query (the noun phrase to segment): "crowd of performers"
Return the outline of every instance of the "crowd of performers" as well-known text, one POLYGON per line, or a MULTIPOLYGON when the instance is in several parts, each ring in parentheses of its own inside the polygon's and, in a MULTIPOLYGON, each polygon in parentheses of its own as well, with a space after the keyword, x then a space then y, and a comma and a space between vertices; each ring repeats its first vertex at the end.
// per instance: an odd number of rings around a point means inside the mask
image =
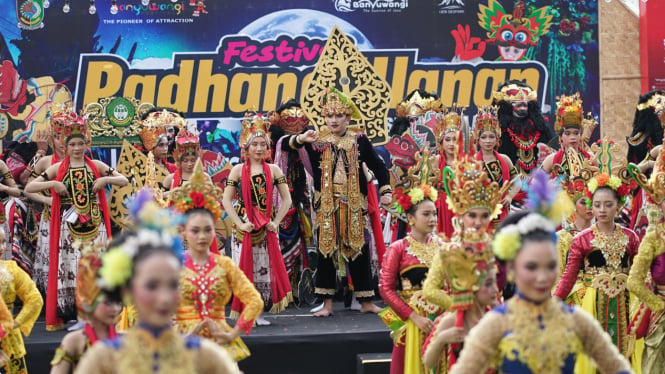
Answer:
POLYGON ((106 193, 109 186, 127 186, 129 179, 102 161, 90 159, 90 132, 86 121, 73 111, 51 112, 50 131, 37 133, 32 143, 6 151, 0 166, 0 193, 5 194, 0 239, 0 331, 5 373, 27 373, 23 336, 28 336, 44 307, 47 331, 63 330, 69 323, 81 324, 65 337, 51 360, 52 373, 183 372, 236 373, 237 362, 251 355, 240 335, 268 322, 262 314, 283 312, 298 294, 296 276, 310 261, 305 244, 316 242, 314 292, 324 302, 313 314, 318 317, 331 316, 340 278, 346 279, 363 313, 377 313, 391 330, 394 343, 390 373, 596 373, 658 373, 665 364, 665 155, 662 150, 665 92, 654 91, 640 97, 626 157, 619 154, 619 146, 608 139, 588 144, 597 121, 585 113, 578 93, 557 97, 554 130, 548 128, 537 104, 537 93, 523 82, 509 81, 498 86, 492 106, 480 108, 469 125, 462 107, 445 107, 437 97, 420 90, 413 91, 398 105, 387 145, 392 160, 382 160, 361 126, 352 125, 360 114, 355 102, 333 86, 318 93, 325 125, 315 130, 297 101, 289 100, 271 114, 247 113, 241 125, 242 162, 232 167, 223 190, 203 170, 198 136, 178 112, 160 108, 146 114, 140 135, 142 149, 148 154, 145 187, 129 199, 130 228, 113 235, 106 193), (216 230, 225 212, 233 226, 226 253, 221 253, 216 230), (386 308, 375 305, 377 286, 386 308), (167 175, 161 182, 154 178, 158 169, 167 175), (225 308, 232 299, 231 312, 228 324, 225 308))

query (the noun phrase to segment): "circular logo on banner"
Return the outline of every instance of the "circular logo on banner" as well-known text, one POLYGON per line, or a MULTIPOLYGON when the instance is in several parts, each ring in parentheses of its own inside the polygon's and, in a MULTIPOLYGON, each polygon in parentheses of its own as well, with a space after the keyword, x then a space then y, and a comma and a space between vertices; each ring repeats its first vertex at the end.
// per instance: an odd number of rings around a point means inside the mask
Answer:
POLYGON ((43 19, 43 9, 41 3, 34 1, 28 0, 16 5, 18 5, 17 9, 19 14, 20 27, 23 26, 27 29, 32 29, 39 28, 41 23, 43 19))
POLYGON ((129 125, 132 121, 134 117, 135 113, 135 108, 133 104, 128 100, 121 97, 113 99, 107 106, 106 109, 106 114, 109 121, 113 126, 118 127, 125 127, 129 125))

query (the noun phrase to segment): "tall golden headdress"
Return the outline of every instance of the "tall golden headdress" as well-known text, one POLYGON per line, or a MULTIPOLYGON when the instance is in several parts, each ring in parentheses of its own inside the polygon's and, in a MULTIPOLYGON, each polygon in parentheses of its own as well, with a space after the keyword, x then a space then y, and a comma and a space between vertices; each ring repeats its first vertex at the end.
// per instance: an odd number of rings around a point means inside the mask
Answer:
POLYGON ((585 168, 578 154, 577 150, 571 147, 566 150, 566 155, 568 170, 566 171, 559 165, 554 165, 553 171, 555 176, 562 176, 561 185, 573 203, 574 203, 580 198, 585 196, 586 190, 586 184, 593 175, 591 170, 585 168))
POLYGON ((426 149, 415 154, 415 164, 400 176, 399 180, 394 183, 393 204, 397 213, 403 217, 412 206, 427 198, 435 202, 437 199, 437 194, 436 185, 440 179, 440 171, 438 167, 438 161, 430 155, 429 151, 426 149))
POLYGON ((76 295, 77 306, 79 314, 84 317, 94 311, 100 299, 101 293, 101 289, 97 284, 96 280, 98 271, 101 265, 101 254, 104 250, 104 246, 97 242, 91 242, 84 244, 78 241, 75 245, 80 247, 81 253, 81 257, 79 261, 78 269, 76 295))
POLYGON ((497 182, 492 181, 485 170, 482 162, 469 155, 466 155, 453 162, 453 168, 447 167, 443 170, 444 185, 447 195, 447 202, 452 211, 459 217, 473 208, 486 208, 491 214, 492 218, 496 217, 500 214, 502 207, 500 203, 503 197, 507 192, 510 187, 511 183, 507 182, 501 187, 497 182))
POLYGON ((501 138, 501 130, 497 114, 498 110, 498 106, 486 106, 478 108, 478 112, 475 119, 473 129, 473 139, 478 140, 483 132, 490 131, 496 134, 497 138, 501 138))
POLYGON ((348 97, 334 87, 327 87, 321 96, 320 103, 322 109, 321 114, 324 116, 339 114, 347 115, 350 119, 361 119, 360 114, 357 108, 348 97))
POLYGON ((176 113, 163 109, 164 110, 149 113, 142 122, 139 135, 146 151, 152 151, 162 136, 167 136, 166 127, 171 126, 181 128, 186 128, 186 122, 184 118, 177 113, 176 113))
POLYGON ((220 203, 222 199, 222 190, 211 182, 204 172, 201 159, 197 159, 191 179, 175 189, 169 194, 169 200, 174 203, 174 206, 177 211, 184 214, 190 210, 200 208, 209 211, 213 216, 216 222, 222 217, 222 211, 220 203))
POLYGON ((598 188, 604 187, 608 187, 617 193, 620 205, 624 204, 627 196, 630 192, 629 184, 632 179, 627 164, 626 158, 619 154, 620 151, 614 142, 606 139, 601 139, 591 147, 592 158, 585 160, 584 166, 594 175, 589 180, 587 184, 588 195, 587 202, 587 206, 591 207, 591 198, 598 188))
POLYGON ((396 109, 396 117, 417 117, 422 115, 429 111, 433 111, 441 113, 443 111, 444 107, 440 99, 437 99, 433 97, 423 98, 420 94, 418 90, 415 90, 408 99, 406 99, 399 103, 396 109))
POLYGON ((246 112, 243 120, 241 123, 241 132, 239 140, 239 144, 243 149, 248 147, 252 140, 257 137, 264 137, 270 145, 270 136, 269 129, 270 123, 269 116, 256 112, 246 112))
POLYGON ((187 129, 186 127, 182 127, 176 137, 175 142, 175 148, 173 154, 173 156, 176 161, 180 161, 183 156, 190 155, 199 156, 200 150, 200 146, 199 137, 195 134, 187 129))
POLYGON ((646 176, 641 171, 637 165, 631 164, 628 167, 632 177, 647 193, 650 199, 656 204, 661 204, 665 199, 665 148, 661 148, 654 164, 651 175, 647 180, 646 176))
POLYGON ((446 108, 443 115, 443 121, 441 130, 439 133, 440 138, 445 132, 455 131, 455 132, 459 131, 462 125, 462 120, 466 107, 460 107, 453 103, 453 106, 446 108))

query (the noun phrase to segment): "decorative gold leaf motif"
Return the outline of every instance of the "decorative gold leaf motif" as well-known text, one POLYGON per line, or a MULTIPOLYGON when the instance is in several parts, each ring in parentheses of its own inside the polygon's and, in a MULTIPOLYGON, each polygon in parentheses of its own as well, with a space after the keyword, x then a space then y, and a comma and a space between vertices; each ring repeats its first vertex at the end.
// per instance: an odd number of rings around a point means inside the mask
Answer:
POLYGON ((327 87, 335 87, 350 99, 357 107, 362 117, 358 120, 352 120, 350 125, 357 125, 365 130, 368 137, 374 145, 385 145, 389 139, 386 124, 386 118, 392 96, 389 83, 379 76, 363 54, 357 49, 353 43, 336 25, 332 31, 317 64, 307 88, 301 100, 303 109, 318 130, 325 126, 325 119, 321 114, 322 109, 320 102, 321 95, 327 87))
POLYGON ((137 98, 124 98, 109 97, 99 99, 99 101, 86 105, 82 115, 86 120, 91 133, 93 145, 97 147, 117 147, 125 138, 139 142, 138 136, 140 132, 142 122, 141 119, 143 115, 152 109, 154 105, 150 103, 141 103, 137 98), (107 114, 107 107, 111 104, 118 101, 117 99, 128 102, 132 107, 128 113, 132 116, 128 120, 128 124, 124 126, 116 126, 109 118, 107 114))
MULTIPOLYGON (((113 186, 111 193, 109 208, 111 217, 114 223, 124 229, 128 228, 128 203, 134 193, 141 189, 146 183, 148 164, 148 157, 131 145, 128 141, 124 140, 121 152, 118 159, 117 170, 129 179, 129 183, 124 187, 113 186)), ((154 167, 155 175, 153 180, 160 185, 168 174, 166 170, 160 167, 154 167)))

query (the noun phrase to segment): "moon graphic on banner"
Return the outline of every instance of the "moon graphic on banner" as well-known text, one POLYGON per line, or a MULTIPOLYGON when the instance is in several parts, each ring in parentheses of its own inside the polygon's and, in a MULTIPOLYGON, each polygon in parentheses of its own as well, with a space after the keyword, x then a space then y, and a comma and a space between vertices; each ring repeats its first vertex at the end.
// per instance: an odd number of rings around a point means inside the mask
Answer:
POLYGON ((247 35, 260 40, 265 40, 274 39, 283 34, 291 36, 303 35, 314 38, 327 39, 333 26, 337 25, 346 34, 351 36, 355 39, 357 47, 361 50, 369 50, 374 49, 372 44, 358 28, 342 19, 324 12, 307 9, 290 9, 271 13, 257 19, 246 26, 237 34, 247 35))

